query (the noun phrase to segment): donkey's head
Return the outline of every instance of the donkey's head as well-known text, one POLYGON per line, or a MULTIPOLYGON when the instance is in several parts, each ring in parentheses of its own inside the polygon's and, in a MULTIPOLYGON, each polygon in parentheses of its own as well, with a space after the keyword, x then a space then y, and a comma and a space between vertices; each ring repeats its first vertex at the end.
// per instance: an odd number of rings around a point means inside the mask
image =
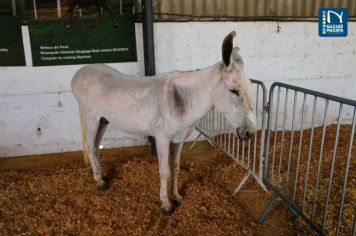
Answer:
POLYGON ((225 37, 222 46, 222 54, 223 62, 221 68, 220 67, 221 78, 214 91, 213 102, 217 110, 223 113, 236 130, 238 135, 241 140, 246 140, 253 136, 256 130, 256 116, 253 108, 252 95, 252 84, 245 74, 243 68, 243 61, 239 53, 239 48, 237 47, 233 48, 233 39, 236 34, 234 31, 225 37))

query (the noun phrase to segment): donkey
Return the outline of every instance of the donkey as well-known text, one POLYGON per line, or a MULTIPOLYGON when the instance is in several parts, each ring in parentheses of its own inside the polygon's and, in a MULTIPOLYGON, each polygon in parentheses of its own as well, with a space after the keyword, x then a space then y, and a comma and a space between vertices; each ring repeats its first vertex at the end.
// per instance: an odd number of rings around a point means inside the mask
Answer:
POLYGON ((167 180, 172 176, 172 182, 173 203, 178 206, 183 201, 177 187, 177 177, 179 170, 181 149, 184 141, 192 131, 197 120, 203 116, 214 106, 219 112, 223 113, 236 130, 238 137, 242 140, 248 140, 256 132, 256 116, 252 104, 252 86, 243 69, 243 63, 238 47, 233 48, 233 39, 237 33, 233 31, 223 39, 222 50, 222 62, 218 62, 204 69, 186 72, 173 72, 147 77, 134 77, 119 72, 105 65, 90 65, 82 67, 74 76, 72 83, 72 91, 78 102, 83 124, 86 130, 83 137, 86 141, 84 147, 88 153, 89 158, 98 189, 103 190, 107 188, 107 184, 103 177, 99 159, 98 148, 105 130, 110 122, 116 127, 127 133, 151 136, 155 136, 159 165, 160 183, 160 198, 162 202, 162 211, 166 214, 172 214, 172 205, 168 197, 167 188, 167 180), (170 143, 172 143, 173 155, 169 161, 170 143))
POLYGON ((101 8, 109 14, 112 20, 115 27, 119 26, 111 10, 108 6, 110 2, 110 0, 65 0, 64 2, 66 6, 68 6, 67 10, 65 14, 68 18, 69 22, 67 23, 66 28, 70 29, 72 27, 73 15, 75 6, 79 6, 79 8, 83 8, 94 5, 96 7, 97 13, 97 17, 95 23, 92 24, 92 27, 96 26, 99 22, 101 15, 101 8))

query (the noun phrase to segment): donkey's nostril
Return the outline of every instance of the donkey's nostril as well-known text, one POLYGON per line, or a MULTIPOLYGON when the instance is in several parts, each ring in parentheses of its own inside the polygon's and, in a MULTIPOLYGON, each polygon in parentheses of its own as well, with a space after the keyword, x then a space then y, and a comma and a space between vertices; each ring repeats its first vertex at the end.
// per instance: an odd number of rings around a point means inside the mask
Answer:
POLYGON ((243 128, 239 127, 238 129, 237 127, 237 131, 236 129, 239 138, 241 139, 239 140, 247 140, 252 137, 250 136, 254 133, 251 134, 246 128, 243 128))

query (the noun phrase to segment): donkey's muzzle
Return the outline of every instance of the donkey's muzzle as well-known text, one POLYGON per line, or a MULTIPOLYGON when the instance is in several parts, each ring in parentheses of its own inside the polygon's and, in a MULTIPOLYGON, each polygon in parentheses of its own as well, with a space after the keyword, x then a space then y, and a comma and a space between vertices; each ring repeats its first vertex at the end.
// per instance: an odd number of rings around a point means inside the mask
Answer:
POLYGON ((245 141, 243 140, 247 140, 253 137, 254 136, 254 132, 249 131, 249 129, 248 128, 240 127, 236 129, 237 134, 240 140, 245 141))

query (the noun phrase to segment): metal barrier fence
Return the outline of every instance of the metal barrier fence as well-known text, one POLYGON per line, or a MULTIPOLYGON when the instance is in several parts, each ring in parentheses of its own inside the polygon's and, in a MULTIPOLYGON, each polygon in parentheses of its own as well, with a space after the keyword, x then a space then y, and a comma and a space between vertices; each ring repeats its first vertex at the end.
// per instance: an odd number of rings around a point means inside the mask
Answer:
POLYGON ((206 137, 209 143, 213 146, 221 149, 234 160, 243 168, 246 170, 246 175, 238 185, 233 195, 237 193, 243 186, 250 176, 256 179, 263 189, 267 190, 262 181, 263 175, 263 156, 265 133, 265 126, 266 96, 267 98, 265 85, 261 81, 251 80, 253 84, 254 102, 258 126, 258 131, 254 137, 248 141, 240 141, 231 125, 222 113, 213 108, 203 117, 197 122, 196 129, 200 133, 190 148, 193 148, 197 141, 202 135, 206 137))
POLYGON ((270 189, 274 192, 274 196, 258 221, 261 224, 279 197, 282 201, 295 216, 300 216, 320 235, 330 234, 355 235, 356 231, 356 160, 354 143, 356 118, 356 101, 330 95, 282 83, 274 83, 271 87, 269 97, 269 106, 263 182, 270 189), (341 125, 341 123, 349 123, 349 125, 341 125))
POLYGON ((279 197, 295 217, 299 216, 319 234, 356 235, 356 145, 353 145, 355 139, 356 113, 356 101, 282 83, 275 83, 271 86, 268 103, 266 103, 266 89, 263 83, 252 79, 254 86, 255 106, 259 130, 253 139, 248 141, 240 141, 236 135, 235 131, 223 115, 213 108, 202 118, 198 122, 196 128, 200 134, 190 148, 192 148, 201 135, 205 136, 211 145, 221 149, 247 171, 245 176, 234 191, 234 195, 239 191, 250 176, 254 177, 265 191, 267 186, 275 194, 257 222, 262 223, 279 197), (268 119, 267 127, 265 125, 265 116, 268 112, 268 119), (267 128, 267 136, 265 139, 265 132, 267 128))

